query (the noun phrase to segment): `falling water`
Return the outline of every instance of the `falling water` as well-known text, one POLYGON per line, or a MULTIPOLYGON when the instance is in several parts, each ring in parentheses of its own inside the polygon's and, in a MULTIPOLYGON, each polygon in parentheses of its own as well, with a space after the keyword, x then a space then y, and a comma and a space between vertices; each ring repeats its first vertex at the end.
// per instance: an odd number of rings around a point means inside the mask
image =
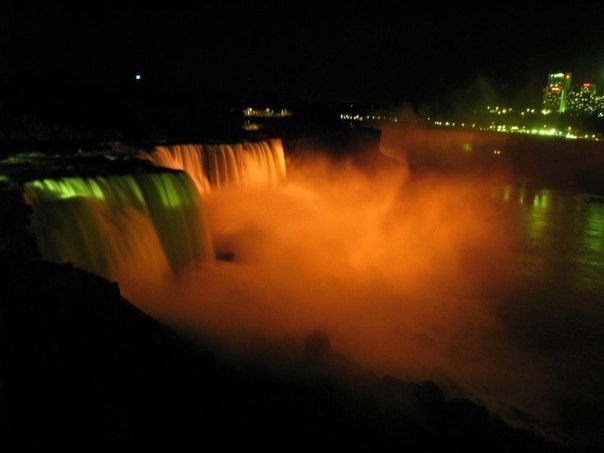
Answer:
POLYGON ((32 227, 42 259, 61 263, 70 262, 79 267, 110 279, 125 282, 136 280, 162 281, 193 261, 214 259, 214 251, 204 212, 195 187, 185 173, 172 171, 88 177, 72 177, 33 180, 24 185, 25 202, 33 207, 32 227))
POLYGON ((203 158, 203 146, 200 144, 176 144, 171 146, 159 145, 154 148, 152 152, 142 152, 141 157, 147 159, 157 166, 185 171, 189 175, 196 186, 199 193, 205 193, 211 190, 209 181, 204 171, 203 158))
POLYGON ((228 144, 188 144, 158 145, 150 152, 141 153, 141 157, 149 160, 157 166, 182 170, 186 172, 194 182, 199 192, 203 194, 215 189, 226 187, 255 187, 274 186, 282 182, 286 175, 286 168, 283 147, 280 139, 271 139, 263 141, 228 144))
MULTIPOLYGON (((180 274, 183 269, 195 262, 212 262, 216 254, 204 197, 220 188, 273 187, 284 180, 286 172, 283 147, 279 138, 264 141, 229 144, 212 144, 158 145, 150 152, 141 151, 135 156, 153 164, 150 171, 134 171, 124 174, 83 176, 43 177, 29 181, 24 186, 24 199, 33 209, 31 228, 42 258, 59 263, 69 262, 79 267, 120 283, 123 293, 130 294, 137 288, 148 287, 150 283, 165 282, 180 274)), ((102 167, 106 162, 80 160, 76 166, 90 172, 90 167, 102 167)), ((60 160, 52 163, 52 168, 60 167, 60 160)))

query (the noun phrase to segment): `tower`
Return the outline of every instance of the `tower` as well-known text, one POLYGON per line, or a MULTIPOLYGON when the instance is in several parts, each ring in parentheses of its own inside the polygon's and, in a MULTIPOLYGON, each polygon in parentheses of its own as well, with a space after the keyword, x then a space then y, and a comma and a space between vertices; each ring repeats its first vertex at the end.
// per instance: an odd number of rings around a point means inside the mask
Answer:
POLYGON ((566 110, 566 105, 572 81, 572 73, 548 73, 547 84, 544 90, 542 109, 542 113, 564 113, 566 110))

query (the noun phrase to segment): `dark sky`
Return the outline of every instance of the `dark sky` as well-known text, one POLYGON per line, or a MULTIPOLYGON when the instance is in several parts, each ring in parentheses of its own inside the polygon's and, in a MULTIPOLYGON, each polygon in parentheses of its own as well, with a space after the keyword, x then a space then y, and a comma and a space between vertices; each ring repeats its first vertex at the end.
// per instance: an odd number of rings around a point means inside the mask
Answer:
POLYGON ((99 2, 93 1, 65 6, 49 1, 4 1, 0 7, 0 75, 5 94, 20 86, 42 91, 56 86, 58 81, 76 86, 110 87, 131 79, 136 71, 142 71, 145 82, 169 89, 197 89, 240 92, 262 91, 307 100, 394 103, 405 101, 418 104, 470 96, 514 98, 539 95, 549 72, 574 72, 576 81, 590 80, 604 89, 604 9, 601 5, 557 8, 547 3, 539 8, 531 2, 505 3, 452 4, 391 2, 393 6, 381 7, 376 3, 348 4, 280 2, 270 6, 255 6, 250 2, 198 2, 193 6, 175 1, 157 2, 99 2))

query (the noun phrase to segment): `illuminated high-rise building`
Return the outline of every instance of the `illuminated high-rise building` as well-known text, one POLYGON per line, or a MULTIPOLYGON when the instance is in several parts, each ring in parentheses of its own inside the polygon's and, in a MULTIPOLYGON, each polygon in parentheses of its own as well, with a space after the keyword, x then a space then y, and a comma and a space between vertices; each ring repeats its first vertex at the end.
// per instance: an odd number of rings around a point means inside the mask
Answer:
POLYGON ((572 77, 572 73, 553 73, 548 75, 547 84, 544 90, 542 109, 543 113, 564 113, 566 110, 566 106, 569 93, 571 87, 572 77))
POLYGON ((590 82, 586 82, 581 85, 572 89, 571 90, 567 99, 566 108, 566 112, 575 115, 592 115, 599 107, 600 98, 597 95, 596 85, 590 82))

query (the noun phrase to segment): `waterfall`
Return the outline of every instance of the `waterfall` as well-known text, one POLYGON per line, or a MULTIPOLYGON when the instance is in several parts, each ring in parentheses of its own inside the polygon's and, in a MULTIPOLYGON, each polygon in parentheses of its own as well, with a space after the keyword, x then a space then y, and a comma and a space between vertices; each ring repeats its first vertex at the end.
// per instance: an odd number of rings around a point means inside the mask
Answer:
POLYGON ((286 176, 286 167, 283 147, 280 139, 274 138, 266 141, 226 144, 187 144, 159 145, 149 152, 142 153, 141 157, 150 161, 157 166, 185 171, 192 179, 201 194, 225 187, 236 188, 242 188, 268 186, 275 186, 284 180, 286 176))
POLYGON ((216 260, 216 254, 204 197, 221 188, 244 188, 274 186, 285 180, 285 158, 280 138, 265 141, 230 144, 210 144, 156 145, 151 152, 138 150, 125 159, 105 158, 101 155, 75 157, 68 159, 40 158, 39 167, 53 170, 53 177, 45 171, 23 184, 24 201, 34 209, 30 227, 42 259, 59 263, 68 263, 122 284, 144 286, 144 282, 160 282, 178 275, 190 264, 216 260))
POLYGON ((206 193, 211 190, 209 181, 204 172, 203 155, 203 146, 200 144, 177 144, 168 146, 159 145, 154 148, 152 152, 144 152, 140 154, 141 158, 151 161, 155 166, 185 171, 190 177, 194 183, 199 193, 206 193))
POLYGON ((169 170, 158 172, 86 177, 72 176, 53 179, 36 179, 24 184, 24 200, 33 208, 31 227, 41 258, 60 263, 70 262, 79 267, 112 280, 142 280, 157 281, 177 273, 181 268, 194 261, 214 260, 213 245, 204 211, 196 187, 185 172, 169 170))

